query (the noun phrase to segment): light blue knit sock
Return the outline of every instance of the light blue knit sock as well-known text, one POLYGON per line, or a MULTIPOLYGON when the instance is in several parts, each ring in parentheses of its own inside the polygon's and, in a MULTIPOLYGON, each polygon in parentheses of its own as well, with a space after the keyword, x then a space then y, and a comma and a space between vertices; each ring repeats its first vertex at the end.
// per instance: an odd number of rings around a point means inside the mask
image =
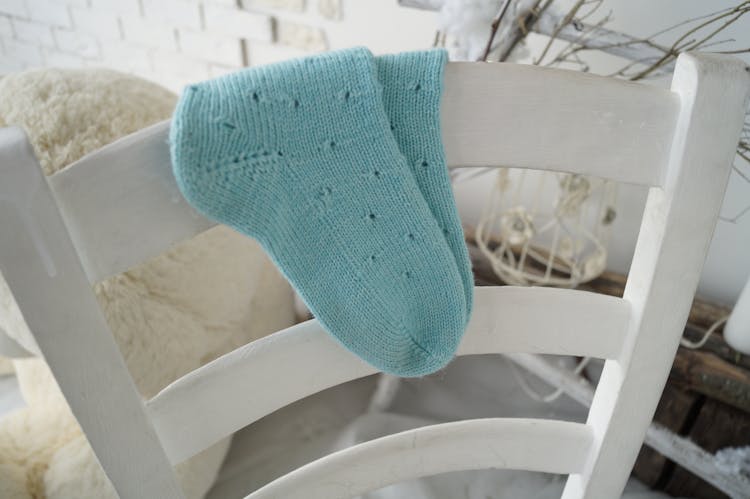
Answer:
POLYGON ((448 54, 444 49, 431 50, 380 56, 376 58, 379 79, 383 87, 384 106, 391 123, 391 129, 402 153, 407 159, 421 192, 443 232, 449 246, 454 254, 464 287, 467 315, 467 321, 472 308, 474 282, 469 255, 453 195, 442 143, 440 124, 440 109, 443 86, 443 73, 448 54))
POLYGON ((173 166, 178 185, 189 202, 202 213, 258 240, 286 275, 324 327, 353 352, 381 370, 403 376, 425 375, 444 366, 453 356, 465 328, 466 308, 463 289, 456 261, 389 129, 374 59, 367 49, 349 49, 242 71, 186 88, 175 112, 170 137, 173 166))

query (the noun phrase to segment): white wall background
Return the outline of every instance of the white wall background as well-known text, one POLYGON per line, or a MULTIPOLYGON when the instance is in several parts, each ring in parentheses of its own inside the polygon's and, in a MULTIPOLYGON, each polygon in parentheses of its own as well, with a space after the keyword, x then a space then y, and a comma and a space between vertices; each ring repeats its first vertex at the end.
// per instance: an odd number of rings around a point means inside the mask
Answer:
MULTIPOLYGON (((178 91, 187 83, 213 77, 246 65, 260 64, 302 55, 315 51, 365 44, 376 54, 429 47, 434 37, 437 19, 434 13, 399 7, 395 0, 176 0, 0 0, 0 73, 47 66, 78 67, 107 67, 137 74, 178 91)), ((698 293, 722 302, 732 304, 750 272, 750 218, 750 213, 735 223, 719 222, 698 293)), ((737 3, 729 0, 702 1, 698 0, 607 0, 604 8, 613 10, 611 28, 638 36, 646 36, 674 23, 737 3)), ((632 254, 645 195, 644 189, 624 185, 620 190, 619 215, 613 227, 610 267, 626 272, 632 254)), ((456 193, 462 217, 471 224, 478 217, 490 180, 484 178, 457 186, 456 193)), ((733 173, 723 211, 724 217, 731 218, 750 204, 750 184, 733 173)), ((750 46, 750 21, 750 17, 726 32, 726 37, 736 39, 735 46, 750 46)), ((592 71, 606 74, 619 63, 611 58, 592 56, 590 60, 592 71)), ((528 44, 532 54, 545 41, 531 36, 528 44)), ((750 174, 750 167, 738 161, 737 165, 750 174)))

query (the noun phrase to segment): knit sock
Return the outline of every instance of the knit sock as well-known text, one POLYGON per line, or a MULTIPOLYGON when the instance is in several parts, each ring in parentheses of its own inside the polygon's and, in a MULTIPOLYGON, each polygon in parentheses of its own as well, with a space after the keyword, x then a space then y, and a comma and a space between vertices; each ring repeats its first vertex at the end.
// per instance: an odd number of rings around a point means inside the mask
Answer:
POLYGON ((457 263, 390 130, 374 59, 367 49, 356 48, 245 70, 186 88, 175 111, 170 137, 174 175, 186 199, 203 214, 258 240, 300 294, 322 325, 348 349, 382 371, 404 376, 421 376, 443 367, 453 357, 465 328, 466 305, 457 263))
POLYGON ((379 79, 383 87, 384 108, 391 122, 391 129, 401 152, 406 158, 421 192, 439 225, 455 258, 463 283, 468 321, 472 306, 474 283, 470 260, 460 220, 453 195, 444 152, 440 127, 440 110, 444 67, 447 60, 447 52, 440 49, 381 56, 376 58, 379 79))

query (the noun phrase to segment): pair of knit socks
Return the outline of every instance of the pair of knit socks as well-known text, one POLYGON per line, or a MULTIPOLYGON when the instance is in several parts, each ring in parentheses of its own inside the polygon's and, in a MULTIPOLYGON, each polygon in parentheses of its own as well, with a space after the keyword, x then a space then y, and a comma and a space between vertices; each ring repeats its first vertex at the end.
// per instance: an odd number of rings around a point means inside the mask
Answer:
POLYGON ((169 136, 176 181, 187 200, 201 213, 258 240, 322 324, 344 346, 380 370, 401 376, 418 376, 437 371, 451 360, 463 334, 472 306, 473 281, 469 259, 448 176, 440 131, 440 102, 446 53, 437 49, 375 58, 366 48, 355 48, 244 70, 186 88, 178 104, 169 136))

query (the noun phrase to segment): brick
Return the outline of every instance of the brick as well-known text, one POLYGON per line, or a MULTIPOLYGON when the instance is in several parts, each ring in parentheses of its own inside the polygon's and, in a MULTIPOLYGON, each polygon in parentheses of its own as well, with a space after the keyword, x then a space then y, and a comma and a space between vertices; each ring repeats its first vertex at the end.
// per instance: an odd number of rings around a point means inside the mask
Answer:
POLYGON ((218 77, 238 71, 238 67, 227 66, 214 64, 209 64, 209 75, 212 79, 218 77))
POLYGON ((141 16, 141 12, 139 0, 91 0, 91 9, 95 12, 124 15, 129 16, 141 16))
POLYGON ((280 20, 278 21, 276 33, 277 37, 276 41, 282 45, 286 45, 308 51, 322 51, 327 49, 327 41, 324 33, 322 29, 316 27, 280 20))
POLYGON ((231 7, 236 8, 237 6, 236 0, 203 0, 203 4, 206 5, 215 5, 227 7, 231 7))
POLYGON ((73 20, 74 29, 83 33, 90 34, 102 40, 117 40, 121 39, 121 34, 119 22, 115 14, 104 13, 99 11, 94 11, 87 9, 75 8, 71 8, 70 12, 73 20))
POLYGON ((185 30, 179 30, 178 34, 179 38, 179 45, 181 50, 185 55, 206 61, 232 66, 242 66, 243 60, 240 41, 238 39, 185 30))
POLYGON ((47 25, 30 21, 26 21, 19 19, 13 19, 12 21, 15 38, 21 41, 39 44, 39 45, 47 47, 55 47, 55 41, 53 38, 51 28, 47 25))
POLYGON ((95 37, 86 34, 73 31, 54 29, 54 35, 58 49, 64 52, 75 54, 85 58, 94 58, 100 55, 99 45, 95 37))
POLYGON ((208 79, 210 75, 207 63, 177 53, 158 50, 152 53, 152 60, 159 82, 171 89, 179 92, 184 85, 191 83, 208 79))
POLYGON ((10 17, 6 16, 0 15, 0 37, 12 38, 14 36, 14 32, 11 23, 10 17))
POLYGON ((43 49, 43 55, 45 63, 45 66, 69 68, 78 68, 85 67, 87 60, 82 57, 71 54, 58 51, 54 49, 43 49))
POLYGON ((128 17, 122 16, 121 21, 124 39, 129 42, 151 47, 156 47, 168 50, 176 50, 177 46, 174 28, 172 26, 144 20, 139 17, 128 17))
POLYGON ((318 11, 324 18, 337 21, 342 19, 342 7, 341 0, 318 0, 318 11))
POLYGON ((271 18, 266 15, 249 12, 235 8, 231 8, 208 4, 204 4, 203 8, 205 21, 207 30, 221 33, 239 38, 263 41, 272 41, 271 18))
POLYGON ((2 57, 4 58, 0 58, 0 76, 11 73, 21 71, 27 67, 23 62, 13 59, 6 57, 2 57))
POLYGON ((198 30, 202 29, 202 25, 200 12, 198 4, 186 2, 182 0, 143 0, 144 17, 153 22, 164 23, 168 23, 180 28, 189 28, 198 30))
POLYGON ((2 0, 0 3, 0 13, 7 14, 11 16, 23 18, 28 18, 28 12, 26 2, 23 0, 2 0))
POLYGON ((305 0, 241 0, 242 7, 250 10, 258 8, 263 9, 276 9, 300 12, 305 11, 305 0))
POLYGON ((249 48, 248 61, 251 66, 263 65, 299 57, 306 55, 302 50, 286 46, 276 44, 254 43, 250 43, 249 48))
POLYGON ((101 59, 102 65, 108 67, 122 71, 141 74, 148 73, 153 71, 150 54, 151 50, 144 47, 123 42, 110 42, 102 45, 102 55, 101 59))
POLYGON ((88 8, 88 1, 86 0, 55 0, 61 3, 67 4, 70 7, 88 8))
POLYGON ((68 28, 72 27, 70 16, 66 4, 45 0, 29 0, 29 19, 45 24, 56 27, 68 28))
POLYGON ((4 39, 3 42, 5 50, 5 58, 18 62, 24 68, 39 66, 43 66, 43 60, 40 48, 37 45, 16 40, 4 39))

